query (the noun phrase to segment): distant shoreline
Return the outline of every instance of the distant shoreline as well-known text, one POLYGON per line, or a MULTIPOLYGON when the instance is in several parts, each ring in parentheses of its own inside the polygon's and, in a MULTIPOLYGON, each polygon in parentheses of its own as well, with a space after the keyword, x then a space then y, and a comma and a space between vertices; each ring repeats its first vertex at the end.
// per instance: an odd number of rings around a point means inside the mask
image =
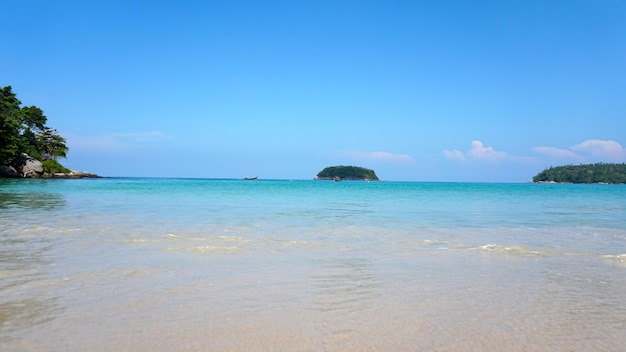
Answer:
POLYGON ((535 182, 531 182, 531 183, 536 184, 573 184, 592 185, 622 185, 625 183, 619 183, 599 182, 566 182, 546 181, 539 181, 535 182))

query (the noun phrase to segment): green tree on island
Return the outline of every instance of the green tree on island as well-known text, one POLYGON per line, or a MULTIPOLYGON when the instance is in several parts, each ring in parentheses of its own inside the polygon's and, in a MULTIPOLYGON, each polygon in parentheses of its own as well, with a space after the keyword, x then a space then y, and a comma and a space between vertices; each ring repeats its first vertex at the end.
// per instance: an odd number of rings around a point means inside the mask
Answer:
POLYGON ((69 149, 66 145, 66 140, 57 131, 46 126, 47 118, 41 109, 35 106, 21 107, 21 103, 13 92, 11 86, 0 88, 0 165, 14 166, 17 170, 23 161, 23 153, 43 162, 44 172, 70 172, 57 162, 57 157, 65 158, 69 149))
POLYGON ((541 172, 533 177, 533 182, 577 183, 610 183, 617 184, 626 183, 626 164, 597 163, 595 164, 571 165, 551 167, 541 172))
POLYGON ((366 168, 353 166, 345 166, 342 165, 338 166, 334 166, 325 168, 317 174, 316 179, 333 179, 336 177, 341 179, 352 180, 379 180, 374 171, 366 168))

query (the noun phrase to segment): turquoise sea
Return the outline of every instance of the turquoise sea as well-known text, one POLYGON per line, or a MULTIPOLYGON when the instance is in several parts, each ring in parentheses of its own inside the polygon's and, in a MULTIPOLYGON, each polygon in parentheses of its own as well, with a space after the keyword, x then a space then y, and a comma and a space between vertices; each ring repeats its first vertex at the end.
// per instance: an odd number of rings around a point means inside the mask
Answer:
POLYGON ((0 351, 626 351, 626 185, 596 185, 316 181, 123 178, 73 180, 0 180, 0 351))

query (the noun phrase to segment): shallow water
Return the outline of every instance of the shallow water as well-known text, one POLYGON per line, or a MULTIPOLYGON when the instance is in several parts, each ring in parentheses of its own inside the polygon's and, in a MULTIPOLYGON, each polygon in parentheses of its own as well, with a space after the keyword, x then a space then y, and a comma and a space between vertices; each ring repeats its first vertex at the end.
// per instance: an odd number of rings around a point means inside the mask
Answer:
POLYGON ((421 351, 626 351, 626 186, 620 185, 559 185, 368 182, 199 180, 114 178, 89 180, 0 180, 0 351, 153 351, 205 350, 224 351, 275 350, 316 351, 416 350, 421 351))

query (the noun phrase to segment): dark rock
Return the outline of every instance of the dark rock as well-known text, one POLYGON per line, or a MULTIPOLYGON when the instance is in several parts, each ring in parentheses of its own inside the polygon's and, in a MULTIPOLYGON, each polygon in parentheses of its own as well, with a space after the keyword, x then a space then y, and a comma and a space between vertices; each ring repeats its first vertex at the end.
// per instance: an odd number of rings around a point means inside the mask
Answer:
POLYGON ((11 167, 13 166, 0 165, 0 177, 9 178, 16 178, 20 177, 20 175, 15 168, 11 167))

